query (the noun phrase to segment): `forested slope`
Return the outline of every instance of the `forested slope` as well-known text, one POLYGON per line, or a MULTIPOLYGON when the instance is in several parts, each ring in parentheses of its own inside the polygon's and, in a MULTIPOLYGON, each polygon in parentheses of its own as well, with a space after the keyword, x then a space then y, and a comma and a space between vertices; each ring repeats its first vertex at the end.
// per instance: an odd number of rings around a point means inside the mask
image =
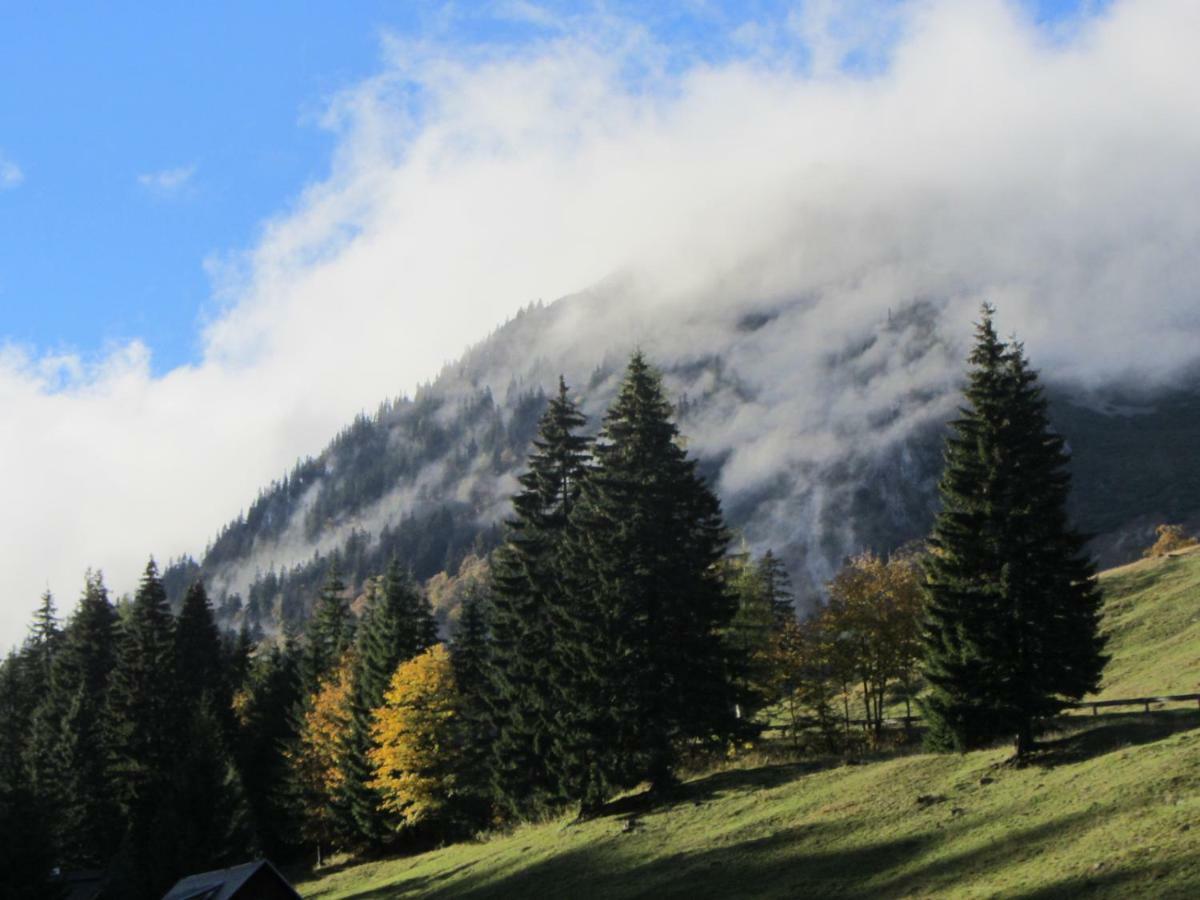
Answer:
MULTIPOLYGON (((895 306, 886 319, 835 327, 812 298, 783 299, 747 312, 732 304, 715 303, 674 319, 653 318, 638 305, 636 291, 617 282, 520 313, 411 396, 388 401, 348 425, 319 456, 299 462, 221 530, 197 563, 187 559, 170 566, 164 578, 176 604, 195 574, 203 574, 226 627, 299 625, 307 616, 334 554, 352 588, 382 571, 394 555, 423 581, 443 571, 453 575, 464 557, 494 548, 538 417, 562 373, 596 429, 630 349, 641 345, 661 369, 689 447, 721 497, 728 523, 758 553, 771 547, 788 563, 802 604, 812 603, 844 559, 867 548, 883 553, 926 534, 932 519, 945 423, 956 414, 962 355, 940 305, 925 300, 895 306)), ((1193 521, 1200 512, 1200 485, 1190 459, 1200 440, 1200 393, 1181 387, 1149 393, 1113 385, 1103 388, 1056 387, 1054 371, 1046 371, 1055 426, 1067 437, 1073 457, 1073 514, 1106 566, 1133 559, 1160 521, 1193 521)))
MULTIPOLYGON (((1045 738, 1048 747, 1027 767, 1008 766, 1008 748, 963 755, 906 755, 851 765, 831 761, 755 766, 752 755, 724 770, 691 778, 672 801, 650 805, 638 796, 616 801, 596 820, 576 825, 569 817, 521 828, 510 834, 405 858, 356 866, 301 884, 302 895, 317 898, 572 896, 577 897, 896 897, 900 896, 1009 897, 1129 896, 1194 897, 1200 885, 1200 713, 1182 707, 1153 713, 1074 717, 1045 738)), ((1102 575, 1112 659, 1101 695, 1200 691, 1200 552, 1140 562, 1102 575)))

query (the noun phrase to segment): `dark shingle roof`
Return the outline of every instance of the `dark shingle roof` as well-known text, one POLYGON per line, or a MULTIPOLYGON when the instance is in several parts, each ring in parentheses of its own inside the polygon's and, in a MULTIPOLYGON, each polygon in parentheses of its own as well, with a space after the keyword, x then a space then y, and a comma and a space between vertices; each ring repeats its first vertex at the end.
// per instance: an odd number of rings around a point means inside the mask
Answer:
MULTIPOLYGON (((289 884, 268 860, 260 860, 229 868, 188 876, 177 882, 162 900, 228 900, 260 869, 265 866, 271 869, 281 882, 290 888, 289 884)), ((292 890, 296 900, 300 900, 299 894, 292 890)))

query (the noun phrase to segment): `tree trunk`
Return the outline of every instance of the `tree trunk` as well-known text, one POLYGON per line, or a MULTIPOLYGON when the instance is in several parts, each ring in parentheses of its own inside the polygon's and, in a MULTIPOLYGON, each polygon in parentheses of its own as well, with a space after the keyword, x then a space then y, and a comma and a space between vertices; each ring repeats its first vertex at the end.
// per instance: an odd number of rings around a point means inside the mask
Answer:
POLYGON ((1025 718, 1022 722, 1015 737, 1014 745, 1015 755, 1019 758, 1024 756, 1032 750, 1034 746, 1031 724, 1029 720, 1025 718))

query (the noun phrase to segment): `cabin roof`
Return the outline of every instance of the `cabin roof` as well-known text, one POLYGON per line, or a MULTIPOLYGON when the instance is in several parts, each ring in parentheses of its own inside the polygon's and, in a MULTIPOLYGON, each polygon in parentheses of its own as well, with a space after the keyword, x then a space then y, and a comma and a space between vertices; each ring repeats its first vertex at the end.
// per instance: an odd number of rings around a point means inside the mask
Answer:
POLYGON ((243 885, 262 868, 267 867, 279 882, 285 886, 297 900, 301 900, 300 896, 268 860, 264 859, 227 868, 188 876, 177 882, 162 900, 232 900, 243 885))

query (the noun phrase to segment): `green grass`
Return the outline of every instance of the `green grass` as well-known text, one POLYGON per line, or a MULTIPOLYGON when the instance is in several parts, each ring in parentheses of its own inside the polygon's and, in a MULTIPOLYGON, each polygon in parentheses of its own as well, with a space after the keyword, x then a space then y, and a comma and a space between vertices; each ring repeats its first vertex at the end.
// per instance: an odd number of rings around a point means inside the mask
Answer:
POLYGON ((1102 698, 1121 698, 1163 694, 1200 693, 1200 547, 1171 557, 1145 560, 1103 573, 1101 582, 1106 598, 1104 628, 1109 636, 1108 652, 1112 655, 1100 694, 1102 698))
MULTIPOLYGON (((911 755, 860 765, 803 764, 732 767, 688 781, 668 802, 632 796, 615 802, 606 816, 578 825, 566 818, 423 854, 349 867, 300 884, 302 895, 325 900, 433 897, 687 897, 691 899, 735 897, 1200 897, 1200 711, 1181 709, 1157 714, 1072 718, 1033 764, 1018 768, 1007 764, 1007 748, 958 756, 911 755)), ((1103 575, 1112 660, 1103 697, 1200 691, 1200 553, 1130 565, 1103 575)))

